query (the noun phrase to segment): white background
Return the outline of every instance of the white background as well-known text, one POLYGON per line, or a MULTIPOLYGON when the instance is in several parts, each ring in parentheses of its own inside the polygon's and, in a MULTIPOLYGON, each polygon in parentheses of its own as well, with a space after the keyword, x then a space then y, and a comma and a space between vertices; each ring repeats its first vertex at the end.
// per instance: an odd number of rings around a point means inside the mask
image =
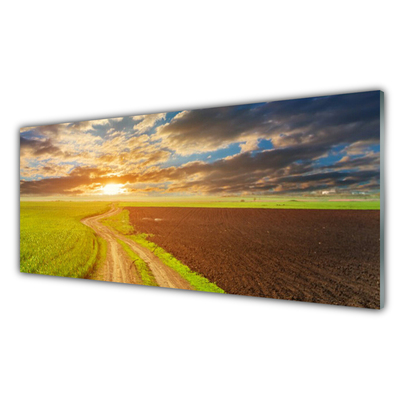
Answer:
POLYGON ((3 208, 1 242, 3 258, 0 285, 0 397, 4 399, 259 399, 399 399, 399 304, 398 232, 399 112, 400 108, 398 42, 398 12, 393 3, 383 1, 287 2, 191 2, 13 1, 2 4, 0 11, 1 69, 1 200, 3 208), (385 310, 377 311, 232 296, 215 295, 19 274, 19 173, 19 130, 21 126, 176 110, 366 90, 381 89, 385 91, 387 136, 385 152, 386 182, 386 249, 387 293, 385 310))

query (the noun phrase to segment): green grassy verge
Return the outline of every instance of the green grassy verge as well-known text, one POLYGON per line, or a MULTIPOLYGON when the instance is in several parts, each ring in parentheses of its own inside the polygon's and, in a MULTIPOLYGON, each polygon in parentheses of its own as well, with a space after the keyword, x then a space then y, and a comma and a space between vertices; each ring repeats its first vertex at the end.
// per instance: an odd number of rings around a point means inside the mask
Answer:
POLYGON ((143 284, 150 286, 158 286, 158 285, 151 270, 150 270, 145 262, 123 241, 119 239, 117 240, 134 263, 140 275, 143 284))
POLYGON ((380 200, 344 201, 325 200, 283 199, 282 200, 264 201, 255 201, 251 200, 237 201, 222 201, 204 202, 198 201, 194 202, 188 201, 162 201, 140 202, 120 202, 118 206, 125 207, 187 207, 210 208, 251 208, 274 209, 315 209, 338 210, 380 210, 380 200))
POLYGON ((129 237, 137 243, 147 248, 153 252, 163 263, 180 274, 183 278, 189 282, 192 287, 196 290, 201 291, 219 293, 225 293, 223 290, 203 276, 191 271, 189 267, 185 265, 178 260, 172 255, 154 243, 147 240, 147 235, 143 234, 137 235, 130 235, 129 237))
MULTIPOLYGON (((223 290, 203 276, 191 271, 189 267, 183 264, 172 255, 156 245, 156 244, 147 240, 148 235, 142 234, 138 235, 134 234, 135 230, 129 222, 129 210, 123 210, 122 212, 114 216, 101 220, 102 223, 118 231, 142 246, 147 248, 153 252, 163 263, 181 275, 196 290, 209 292, 224 293, 223 290)), ((119 241, 122 246, 129 256, 134 260, 134 257, 142 261, 125 243, 119 241)), ((134 263, 138 266, 140 264, 134 263)))

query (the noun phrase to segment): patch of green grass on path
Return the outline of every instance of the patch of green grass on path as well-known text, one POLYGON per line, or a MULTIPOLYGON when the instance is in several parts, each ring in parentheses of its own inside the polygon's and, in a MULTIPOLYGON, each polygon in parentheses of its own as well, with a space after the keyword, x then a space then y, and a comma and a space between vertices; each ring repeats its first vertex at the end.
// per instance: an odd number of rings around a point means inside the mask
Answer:
POLYGON ((129 235, 134 233, 134 229, 130 223, 129 216, 129 212, 128 210, 124 210, 119 213, 115 215, 113 215, 109 217, 104 218, 100 221, 102 224, 110 227, 113 228, 124 235, 129 235))

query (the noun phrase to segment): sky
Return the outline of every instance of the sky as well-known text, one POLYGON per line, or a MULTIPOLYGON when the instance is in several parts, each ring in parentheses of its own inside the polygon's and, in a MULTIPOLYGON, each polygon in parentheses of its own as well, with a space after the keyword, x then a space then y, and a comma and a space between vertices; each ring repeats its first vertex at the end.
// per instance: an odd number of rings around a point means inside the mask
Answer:
POLYGON ((127 197, 178 196, 250 196, 337 193, 378 193, 380 186, 380 91, 318 97, 176 112, 160 113, 22 128, 20 132, 20 197, 69 197, 122 195, 127 197))

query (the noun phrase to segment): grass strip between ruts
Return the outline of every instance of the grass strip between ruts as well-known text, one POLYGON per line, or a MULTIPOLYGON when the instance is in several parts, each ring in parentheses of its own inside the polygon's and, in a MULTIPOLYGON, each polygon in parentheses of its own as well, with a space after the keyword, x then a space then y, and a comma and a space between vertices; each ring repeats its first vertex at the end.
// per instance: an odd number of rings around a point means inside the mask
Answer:
POLYGON ((134 263, 136 268, 140 275, 143 284, 149 286, 159 286, 156 281, 154 276, 152 272, 147 265, 145 261, 140 258, 123 240, 117 239, 118 242, 134 263))

